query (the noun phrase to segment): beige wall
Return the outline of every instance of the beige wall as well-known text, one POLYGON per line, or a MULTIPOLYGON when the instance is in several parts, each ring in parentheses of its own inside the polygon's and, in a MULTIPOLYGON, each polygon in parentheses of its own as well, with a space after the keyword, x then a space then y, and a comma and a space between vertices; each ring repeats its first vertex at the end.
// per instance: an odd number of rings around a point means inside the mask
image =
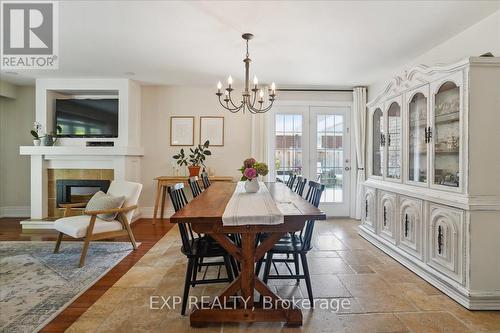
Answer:
POLYGON ((415 65, 419 64, 432 65, 440 63, 451 63, 470 56, 478 56, 487 52, 491 52, 496 56, 500 56, 500 11, 498 11, 488 17, 472 26, 448 40, 409 62, 404 66, 394 72, 392 76, 383 78, 376 82, 368 86, 368 101, 372 100, 382 91, 393 76, 400 74, 405 70, 409 69, 415 65))
POLYGON ((32 144, 32 140, 29 131, 32 127, 33 122, 35 118, 35 91, 34 87, 26 86, 17 86, 15 89, 15 99, 0 97, 0 207, 4 208, 8 206, 10 210, 25 210, 30 204, 30 197, 29 193, 30 181, 30 164, 29 157, 19 155, 19 146, 32 144))
POLYGON ((249 114, 244 115, 240 113, 234 114, 223 110, 219 105, 212 86, 195 87, 191 86, 143 86, 141 111, 142 117, 142 144, 145 150, 145 155, 142 160, 142 179, 144 186, 141 201, 142 207, 152 207, 154 203, 155 186, 153 178, 162 175, 173 175, 172 163, 175 161, 171 157, 182 148, 170 146, 170 116, 180 115, 195 116, 195 144, 199 143, 199 115, 216 115, 225 117, 225 147, 211 147, 212 156, 207 158, 206 166, 214 170, 215 175, 237 177, 241 162, 250 155, 251 147, 251 118, 249 114))

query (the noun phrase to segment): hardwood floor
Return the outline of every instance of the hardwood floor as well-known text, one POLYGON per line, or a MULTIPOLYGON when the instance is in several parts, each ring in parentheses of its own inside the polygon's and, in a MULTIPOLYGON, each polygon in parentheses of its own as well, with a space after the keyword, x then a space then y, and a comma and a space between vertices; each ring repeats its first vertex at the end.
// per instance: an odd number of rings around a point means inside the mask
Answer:
MULTIPOLYGON (((169 224, 168 220, 158 220, 156 224, 152 225, 152 219, 140 219, 132 224, 132 229, 137 242, 141 243, 137 250, 132 252, 110 271, 79 297, 69 306, 48 324, 41 332, 63 332, 74 322, 128 271, 141 258, 171 229, 173 225, 169 224)), ((55 241, 57 236, 56 232, 50 230, 44 231, 23 231, 20 224, 20 218, 0 218, 0 241, 55 241)), ((112 240, 115 241, 128 241, 128 237, 121 237, 112 240)))

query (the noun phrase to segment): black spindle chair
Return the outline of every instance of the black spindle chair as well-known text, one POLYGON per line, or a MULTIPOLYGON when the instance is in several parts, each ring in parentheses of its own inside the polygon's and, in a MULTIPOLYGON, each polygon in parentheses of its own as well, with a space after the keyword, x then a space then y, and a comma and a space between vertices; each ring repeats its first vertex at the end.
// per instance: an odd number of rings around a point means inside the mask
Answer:
POLYGON ((297 176, 294 174, 290 174, 288 179, 286 183, 286 186, 290 188, 291 189, 292 189, 295 182, 297 176))
POLYGON ((188 182, 194 199, 197 196, 202 193, 202 189, 201 188, 198 180, 199 180, 197 176, 193 176, 195 177, 189 177, 188 182))
POLYGON ((209 178, 208 173, 204 171, 204 172, 201 173, 202 182, 203 182, 204 189, 207 189, 211 184, 211 182, 209 178))
POLYGON ((307 182, 307 179, 302 177, 303 176, 298 176, 297 179, 297 183, 293 191, 301 196, 303 195, 303 193, 304 189, 307 182))
MULTIPOLYGON (((266 253, 263 282, 266 283, 271 279, 296 279, 298 284, 301 279, 305 279, 309 299, 312 305, 314 301, 307 259, 307 254, 312 248, 311 244, 315 220, 306 221, 304 228, 298 234, 291 234, 289 238, 283 238, 270 250, 266 253), (280 262, 284 263, 289 273, 285 275, 279 273, 275 263, 280 262), (275 267, 276 272, 275 276, 270 274, 271 264, 275 267), (295 274, 292 271, 288 263, 293 263, 295 267, 295 274), (303 274, 300 274, 299 257, 302 263, 303 274), (278 258, 273 256, 277 254, 280 255, 286 255, 286 258, 278 258), (294 258, 289 258, 290 255, 294 258)), ((320 202, 321 196, 325 188, 324 185, 311 181, 308 182, 309 187, 306 196, 307 201, 318 208, 320 202)), ((258 275, 262 264, 256 266, 258 275)))
MULTIPOLYGON (((194 287, 198 284, 223 283, 233 282, 233 270, 232 272, 230 255, 221 247, 216 243, 206 238, 194 233, 189 223, 178 223, 182 243, 181 252, 187 257, 188 261, 183 294, 181 314, 184 316, 190 287, 194 287), (206 278, 207 271, 210 266, 219 266, 217 278, 206 278), (199 265, 206 267, 205 271, 201 279, 197 279, 199 265), (203 258, 216 258, 221 256, 224 261, 217 261, 203 262, 203 258), (222 279, 221 275, 221 268, 225 266, 227 277, 222 279)), ((184 184, 180 183, 167 188, 175 211, 179 210, 186 205, 188 201, 184 192, 184 184)))

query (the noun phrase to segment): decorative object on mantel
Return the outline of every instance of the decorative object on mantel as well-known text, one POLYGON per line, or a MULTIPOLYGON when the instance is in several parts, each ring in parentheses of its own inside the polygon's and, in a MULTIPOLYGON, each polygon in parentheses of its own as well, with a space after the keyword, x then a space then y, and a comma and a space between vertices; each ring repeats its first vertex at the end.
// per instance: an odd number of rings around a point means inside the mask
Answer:
POLYGON ((31 135, 34 137, 33 141, 33 145, 36 146, 40 146, 41 144, 41 138, 44 136, 40 136, 40 133, 42 126, 40 123, 35 121, 33 124, 33 130, 30 131, 31 135))
POLYGON ((199 142, 211 141, 211 146, 224 146, 224 116, 201 116, 200 119, 200 135, 199 133, 200 138, 199 142))
POLYGON ((243 166, 239 169, 242 173, 241 181, 245 181, 245 191, 248 193, 256 193, 259 189, 258 176, 266 176, 268 173, 268 167, 266 163, 257 162, 253 157, 247 159, 243 161, 243 166))
POLYGON ((50 133, 44 135, 40 135, 41 133, 42 125, 38 122, 35 121, 33 126, 33 130, 29 131, 34 138, 33 142, 34 146, 40 146, 42 142, 41 138, 45 140, 43 140, 43 145, 46 146, 52 146, 56 143, 59 133, 61 133, 62 129, 59 125, 58 127, 57 125, 55 133, 54 131, 50 133))
POLYGON ((195 116, 171 116, 170 119, 170 146, 194 146, 194 128, 195 116))
POLYGON ((208 139, 203 145, 198 145, 198 147, 194 149, 190 148, 190 154, 188 155, 185 154, 184 149, 181 149, 179 153, 173 156, 173 158, 178 161, 176 163, 180 166, 184 165, 188 167, 190 177, 198 176, 202 165, 205 170, 206 166, 204 163, 206 156, 210 156, 211 152, 208 148, 210 143, 208 139))
POLYGON ((225 88, 224 94, 221 92, 222 86, 220 80, 217 85, 218 90, 216 94, 222 107, 231 112, 234 113, 247 110, 253 113, 264 113, 270 110, 274 102, 276 89, 274 81, 270 88, 259 86, 257 77, 254 76, 252 89, 250 89, 249 76, 249 68, 251 60, 249 57, 248 43, 254 36, 250 33, 245 33, 241 36, 246 42, 246 56, 243 61, 245 64, 245 87, 242 93, 242 100, 235 103, 232 98, 231 93, 234 89, 232 87, 233 80, 231 76, 228 77, 228 88, 225 88), (269 105, 264 107, 264 97, 267 90, 269 105), (224 95, 224 99, 220 98, 224 95))

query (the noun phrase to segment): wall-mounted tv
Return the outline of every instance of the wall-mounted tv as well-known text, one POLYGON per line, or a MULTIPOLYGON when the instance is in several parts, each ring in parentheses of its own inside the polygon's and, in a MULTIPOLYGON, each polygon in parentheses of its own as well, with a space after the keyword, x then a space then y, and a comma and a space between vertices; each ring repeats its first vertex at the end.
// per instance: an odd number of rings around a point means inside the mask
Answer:
POLYGON ((118 137, 118 99, 56 99, 55 112, 55 122, 56 126, 60 126, 62 130, 60 134, 61 137, 108 138, 114 138, 118 137))

